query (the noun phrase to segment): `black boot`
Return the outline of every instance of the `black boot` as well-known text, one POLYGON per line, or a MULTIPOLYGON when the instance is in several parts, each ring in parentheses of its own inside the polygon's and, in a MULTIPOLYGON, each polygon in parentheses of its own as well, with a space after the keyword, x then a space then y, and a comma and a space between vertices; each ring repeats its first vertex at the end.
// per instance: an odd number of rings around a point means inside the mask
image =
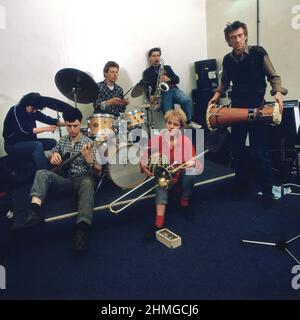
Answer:
POLYGON ((36 226, 43 223, 44 221, 44 220, 40 212, 40 207, 38 204, 32 203, 34 204, 31 204, 27 212, 27 216, 25 222, 25 227, 31 227, 36 226))
POLYGON ((79 253, 83 253, 88 251, 89 247, 90 231, 91 228, 89 224, 85 222, 82 221, 76 225, 73 236, 73 244, 75 252, 79 253))

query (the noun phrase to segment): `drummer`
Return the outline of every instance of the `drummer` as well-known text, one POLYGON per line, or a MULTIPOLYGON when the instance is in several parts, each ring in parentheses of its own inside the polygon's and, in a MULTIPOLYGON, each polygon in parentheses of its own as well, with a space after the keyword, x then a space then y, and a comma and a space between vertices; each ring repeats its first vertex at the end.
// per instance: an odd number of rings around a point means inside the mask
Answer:
POLYGON ((103 71, 104 77, 105 79, 101 82, 97 83, 98 89, 98 95, 97 99, 94 103, 94 113, 104 113, 111 114, 119 118, 120 113, 124 113, 127 105, 129 104, 129 99, 124 99, 124 95, 123 90, 120 86, 116 84, 118 78, 119 68, 119 64, 113 61, 108 61, 105 65, 103 71))

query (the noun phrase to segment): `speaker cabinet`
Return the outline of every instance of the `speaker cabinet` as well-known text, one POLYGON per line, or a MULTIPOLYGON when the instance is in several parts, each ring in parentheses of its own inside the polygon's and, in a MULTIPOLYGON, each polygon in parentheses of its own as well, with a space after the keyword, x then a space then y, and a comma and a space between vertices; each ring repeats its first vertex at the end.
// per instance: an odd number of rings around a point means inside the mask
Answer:
POLYGON ((209 100, 213 97, 214 93, 212 89, 200 90, 196 89, 192 90, 192 97, 194 114, 193 115, 193 121, 202 125, 203 128, 207 129, 206 122, 206 112, 209 100))
POLYGON ((213 89, 217 88, 218 84, 217 68, 217 64, 216 59, 210 59, 206 60, 197 61, 193 64, 195 65, 196 78, 197 88, 198 90, 209 89, 213 89))

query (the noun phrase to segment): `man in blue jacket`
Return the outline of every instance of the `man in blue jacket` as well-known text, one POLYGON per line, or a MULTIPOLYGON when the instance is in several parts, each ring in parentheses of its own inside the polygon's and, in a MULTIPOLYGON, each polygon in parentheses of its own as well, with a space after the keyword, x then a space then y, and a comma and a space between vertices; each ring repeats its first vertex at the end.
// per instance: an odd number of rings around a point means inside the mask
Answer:
POLYGON ((58 126, 57 119, 44 115, 40 110, 44 108, 40 99, 39 101, 40 93, 30 93, 23 96, 23 97, 18 104, 10 108, 4 121, 3 133, 4 143, 4 148, 8 155, 17 159, 21 159, 31 157, 35 165, 36 170, 48 168, 49 163, 44 153, 44 150, 51 150, 55 145, 57 140, 51 139, 37 139, 37 134, 45 132, 50 132, 54 133, 58 126), (49 125, 47 126, 36 128, 36 120, 49 125))

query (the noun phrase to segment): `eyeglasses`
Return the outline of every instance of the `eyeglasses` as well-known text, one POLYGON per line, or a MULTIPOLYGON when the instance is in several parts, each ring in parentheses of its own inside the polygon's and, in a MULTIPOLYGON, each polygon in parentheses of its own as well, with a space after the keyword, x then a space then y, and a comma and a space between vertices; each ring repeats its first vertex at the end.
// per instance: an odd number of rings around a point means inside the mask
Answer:
POLYGON ((167 124, 171 126, 173 124, 174 127, 180 127, 180 123, 171 121, 169 121, 171 120, 167 121, 167 124))

